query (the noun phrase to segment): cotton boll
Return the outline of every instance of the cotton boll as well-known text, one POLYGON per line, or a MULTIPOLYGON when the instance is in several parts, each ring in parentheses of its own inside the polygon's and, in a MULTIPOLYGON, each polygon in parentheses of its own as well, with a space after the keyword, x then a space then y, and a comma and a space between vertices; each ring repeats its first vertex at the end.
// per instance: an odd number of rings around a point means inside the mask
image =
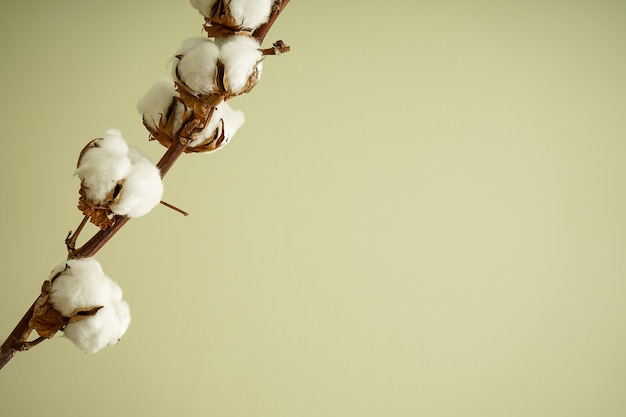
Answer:
POLYGON ((109 208, 116 214, 131 217, 139 217, 144 215, 151 211, 154 207, 160 203, 163 193, 163 186, 158 168, 136 149, 131 148, 129 152, 129 157, 132 162, 132 167, 127 177, 125 178, 121 188, 118 201, 109 204, 109 208))
POLYGON ((93 258, 78 258, 68 260, 55 268, 51 274, 51 278, 60 273, 53 281, 49 301, 55 309, 65 316, 69 316, 75 309, 102 306, 113 300, 121 300, 121 290, 117 284, 105 275, 98 261, 93 258))
POLYGON ((125 156, 128 152, 128 146, 122 137, 119 131, 112 129, 106 131, 104 138, 96 139, 83 153, 79 161, 78 166, 74 173, 80 178, 87 197, 90 201, 98 204, 103 203, 111 191, 120 180, 128 174, 131 165, 129 159, 125 156))
POLYGON ((231 0, 229 3, 229 7, 231 14, 241 26, 251 30, 255 29, 267 21, 271 13, 274 0, 231 0))
POLYGON ((81 320, 69 323, 64 330, 64 335, 78 347, 78 348, 87 353, 95 353, 107 346, 115 344, 125 333, 130 323, 130 310, 128 304, 124 301, 116 301, 108 304, 98 310, 96 314, 81 320))
POLYGON ((127 303, 122 300, 122 290, 115 282, 105 275, 98 261, 93 258, 79 258, 68 260, 55 267, 50 276, 51 286, 47 302, 56 310, 70 320, 63 330, 66 337, 82 350, 89 353, 94 353, 108 345, 116 343, 128 328, 130 321, 130 310, 127 303), (76 310, 93 309, 99 307, 93 315, 77 315, 76 310))
POLYGON ((230 36, 220 45, 220 60, 224 65, 226 78, 232 94, 239 94, 249 84, 251 76, 257 77, 252 81, 257 82, 261 72, 262 66, 262 54, 258 40, 254 38, 246 36, 230 36))
POLYGON ((175 84, 170 80, 164 79, 153 84, 143 97, 137 102, 137 109, 142 116, 145 123, 155 131, 158 127, 161 119, 167 112, 175 98, 179 96, 175 88, 175 84))
MULTIPOLYGON (((76 173, 81 179, 83 189, 87 198, 91 201, 100 204, 107 204, 112 213, 134 217, 138 217, 146 214, 161 201, 163 190, 159 169, 136 149, 128 147, 117 131, 116 135, 108 131, 108 136, 97 141, 94 145, 85 151, 79 163, 76 173), (121 141, 124 145, 123 149, 119 143, 109 143, 109 141, 121 141), (119 185, 119 189, 114 196, 112 190, 119 185), (115 157, 110 156, 115 153, 115 157)), ((166 84, 162 84, 155 89, 171 94, 172 90, 166 84)), ((148 107, 157 108, 152 102, 148 107)))
POLYGON ((201 15, 207 16, 207 17, 211 15, 211 10, 217 0, 190 0, 190 2, 191 6, 198 10, 201 15))
POLYGON ((236 132, 243 124, 245 120, 243 111, 233 110, 227 102, 221 102, 216 108, 208 125, 204 128, 200 134, 196 135, 190 145, 192 147, 202 146, 212 142, 223 135, 222 145, 226 143, 233 137, 236 132))
POLYGON ((216 44, 206 38, 202 42, 194 43, 180 58, 180 60, 175 68, 174 76, 190 88, 194 93, 207 94, 215 91, 215 75, 217 63, 220 52, 216 44))

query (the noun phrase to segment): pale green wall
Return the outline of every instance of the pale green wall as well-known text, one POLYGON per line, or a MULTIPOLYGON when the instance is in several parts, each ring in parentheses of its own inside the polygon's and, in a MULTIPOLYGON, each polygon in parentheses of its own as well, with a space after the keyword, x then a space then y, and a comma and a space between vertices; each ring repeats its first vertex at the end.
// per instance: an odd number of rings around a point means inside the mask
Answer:
MULTIPOLYGON (((131 222, 98 256, 107 273, 121 284, 134 320, 120 344, 90 357, 58 337, 13 360, 0 374, 0 415, 8 417, 54 416, 385 417, 553 417, 626 416, 626 195, 626 57, 626 1, 292 1, 267 40, 283 39, 293 47, 292 53, 267 60, 259 87, 231 104, 247 113, 247 122, 229 146, 214 155, 185 156, 166 179, 165 199, 192 213, 188 219, 160 207, 148 217, 131 222)), ((154 80, 167 75, 166 61, 184 38, 200 33, 201 17, 184 1, 0 1, 1 99, 0 191, 2 195, 0 325, 2 341, 35 297, 49 270, 65 258, 63 238, 81 220, 76 205, 78 180, 71 175, 80 148, 112 126, 156 160, 164 150, 147 137, 133 106, 154 80)))

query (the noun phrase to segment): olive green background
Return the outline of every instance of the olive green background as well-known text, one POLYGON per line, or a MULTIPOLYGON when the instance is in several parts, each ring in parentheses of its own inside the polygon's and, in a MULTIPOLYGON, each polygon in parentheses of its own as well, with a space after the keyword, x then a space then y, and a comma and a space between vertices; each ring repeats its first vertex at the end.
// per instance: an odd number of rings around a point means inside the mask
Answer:
MULTIPOLYGON (((626 1, 316 1, 292 0, 266 40, 282 39, 293 47, 291 53, 266 59, 262 80, 253 92, 230 103, 246 112, 247 122, 228 146, 213 154, 184 156, 165 179, 165 200, 192 213, 186 218, 163 207, 128 224, 97 256, 106 272, 122 286, 134 318, 122 342, 95 355, 83 354, 60 335, 13 359, 0 373, 0 414, 4 417, 60 416, 379 417, 447 416, 617 417, 626 415, 626 1)), ((184 38, 200 34, 202 19, 186 1, 0 1, 1 99, 0 191, 2 195, 1 242, 0 336, 3 340, 36 297, 50 270, 65 259, 64 237, 82 218, 75 208, 79 181, 71 176, 82 145, 114 126, 156 162, 165 149, 149 141, 134 105, 153 82, 168 75, 167 61, 184 38)))

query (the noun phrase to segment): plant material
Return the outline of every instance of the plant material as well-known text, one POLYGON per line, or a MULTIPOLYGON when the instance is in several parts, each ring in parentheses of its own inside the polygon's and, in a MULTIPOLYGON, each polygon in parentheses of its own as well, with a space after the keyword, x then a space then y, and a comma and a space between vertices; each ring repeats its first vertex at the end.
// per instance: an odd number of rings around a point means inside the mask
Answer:
POLYGON ((158 168, 151 163, 140 151, 127 145, 120 132, 110 128, 105 133, 104 137, 92 140, 81 152, 75 173, 81 180, 80 196, 78 207, 94 224, 105 230, 112 225, 112 214, 131 217, 140 217, 151 211, 161 200, 163 193, 163 186, 158 168))
POLYGON ((44 282, 41 294, 35 304, 34 312, 29 324, 42 337, 50 339, 59 331, 63 331, 68 339, 85 352, 94 353, 106 346, 116 343, 126 331, 130 322, 129 306, 122 299, 122 291, 118 285, 105 275, 100 265, 95 259, 91 258, 71 259, 59 265, 52 271, 50 279, 44 282))
POLYGON ((280 7, 281 1, 275 2, 272 0, 191 0, 191 5, 199 11, 206 18, 205 30, 209 36, 223 36, 225 32, 253 31, 263 24, 267 22, 272 12, 277 12, 276 7, 280 7))
POLYGON ((163 80, 156 83, 137 104, 151 139, 156 140, 168 148, 155 166, 134 147, 128 145, 119 131, 112 129, 106 131, 103 137, 90 141, 80 153, 75 174, 81 181, 78 206, 84 216, 75 232, 69 233, 65 240, 69 259, 58 265, 43 284, 40 294, 0 347, 0 369, 18 352, 25 351, 52 337, 60 331, 81 350, 91 353, 118 342, 130 324, 130 311, 119 286, 103 273, 102 266, 92 257, 132 218, 145 215, 160 203, 174 207, 162 201, 163 187, 161 180, 181 155, 187 152, 207 152, 219 149, 231 139, 244 122, 243 112, 231 109, 227 100, 250 91, 259 82, 264 56, 287 52, 290 48, 279 41, 270 49, 261 49, 261 44, 270 28, 289 0, 191 0, 191 4, 205 16, 204 29, 208 38, 195 38, 185 41, 175 54, 172 80, 163 80), (76 247, 79 235, 89 221, 100 229, 80 247, 76 247), (37 339, 27 341, 33 329, 40 335, 37 339))

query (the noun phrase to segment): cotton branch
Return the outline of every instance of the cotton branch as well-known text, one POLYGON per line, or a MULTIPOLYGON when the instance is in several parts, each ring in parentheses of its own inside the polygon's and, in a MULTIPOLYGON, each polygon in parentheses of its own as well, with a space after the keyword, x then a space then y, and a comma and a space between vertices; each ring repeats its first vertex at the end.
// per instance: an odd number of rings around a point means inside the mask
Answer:
MULTIPOLYGON (((223 36, 226 41, 221 46, 212 85, 208 91, 198 91, 188 85, 195 80, 185 77, 184 65, 176 67, 174 84, 163 84, 155 90, 157 95, 166 93, 165 97, 172 102, 155 114, 161 115, 148 120, 144 111, 144 124, 151 134, 151 138, 166 146, 167 150, 156 166, 162 179, 183 153, 214 151, 225 144, 243 122, 242 114, 231 109, 225 102, 235 96, 249 92, 259 80, 261 57, 268 55, 278 55, 290 50, 282 41, 275 42, 271 48, 261 49, 260 45, 289 0, 260 0, 255 4, 254 17, 238 15, 242 10, 229 10, 230 0, 191 0, 191 4, 205 17, 205 30, 209 36, 223 36), (228 68, 240 68, 240 59, 228 52, 231 45, 249 45, 249 52, 243 57, 253 64, 251 71, 243 80, 236 80, 240 74, 228 68), (263 3, 269 6, 268 12, 259 14, 259 8, 263 3)), ((40 295, 22 317, 0 348, 0 370, 19 352, 28 350, 46 340, 47 336, 41 335, 30 342, 28 339, 34 329, 32 322, 37 309, 47 306, 46 291, 52 281, 46 281, 40 295)), ((70 232, 65 240, 68 253, 68 263, 92 257, 130 220, 129 216, 111 212, 110 223, 103 227, 81 246, 76 248, 78 237, 88 220, 95 220, 86 214, 74 233, 70 232)), ((81 308, 61 316, 61 331, 70 321, 82 320, 91 316, 98 316, 101 305, 88 308, 81 308)), ((90 148, 98 145, 92 141, 81 152, 80 160, 90 148)), ((111 198, 118 198, 120 189, 114 189, 111 198)), ((177 59, 193 62, 180 53, 177 59)), ((110 202, 104 202, 103 208, 110 202)))

